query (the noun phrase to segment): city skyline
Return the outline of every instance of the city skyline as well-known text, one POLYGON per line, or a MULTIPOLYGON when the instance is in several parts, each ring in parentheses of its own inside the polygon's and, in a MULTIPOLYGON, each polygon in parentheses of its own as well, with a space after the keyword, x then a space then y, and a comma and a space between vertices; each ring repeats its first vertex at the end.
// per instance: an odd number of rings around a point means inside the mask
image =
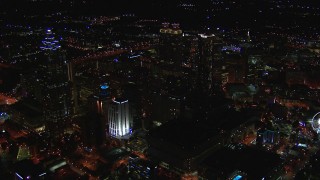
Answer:
POLYGON ((124 0, 114 1, 92 0, 5 0, 0 2, 0 179, 75 179, 96 180, 100 179, 201 180, 221 179, 230 180, 279 180, 320 179, 318 158, 320 154, 319 134, 320 130, 320 22, 320 7, 316 1, 281 0, 207 0, 203 1, 187 0, 124 0))

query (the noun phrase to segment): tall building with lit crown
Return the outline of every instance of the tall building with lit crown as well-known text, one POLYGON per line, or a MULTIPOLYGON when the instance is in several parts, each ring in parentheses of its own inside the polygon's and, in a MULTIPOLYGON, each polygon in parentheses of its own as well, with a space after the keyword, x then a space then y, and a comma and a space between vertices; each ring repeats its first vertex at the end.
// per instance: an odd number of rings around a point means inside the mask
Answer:
POLYGON ((111 101, 111 97, 109 95, 109 87, 107 83, 104 83, 100 85, 99 92, 98 94, 93 96, 91 102, 91 108, 93 111, 94 112, 100 115, 105 116, 106 116, 107 119, 108 109, 108 103, 109 105, 111 101))
POLYGON ((162 26, 163 26, 160 30, 159 46, 158 51, 159 55, 159 59, 162 63, 173 66, 178 68, 181 67, 181 66, 183 62, 184 44, 183 40, 182 31, 177 23, 170 24, 168 23, 163 23, 162 26))
POLYGON ((113 100, 109 107, 108 113, 109 131, 109 135, 113 137, 121 139, 125 139, 129 137, 132 132, 132 115, 130 111, 129 104, 128 100, 120 98, 115 98, 117 99, 113 99, 113 100))
POLYGON ((211 34, 199 34, 199 59, 197 65, 198 70, 197 74, 198 84, 198 88, 205 93, 211 94, 209 93, 212 91, 213 81, 213 65, 214 61, 213 57, 214 53, 214 45, 215 35, 211 34))
POLYGON ((71 78, 72 71, 66 57, 66 52, 62 50, 60 45, 54 34, 51 29, 47 29, 45 37, 40 48, 44 54, 44 59, 39 63, 40 67, 39 79, 39 83, 41 87, 41 92, 39 98, 41 98, 41 102, 43 103, 44 113, 44 119, 47 125, 49 125, 45 128, 55 134, 58 133, 62 133, 66 123, 67 119, 71 114, 72 99, 70 83, 72 80, 72 76, 71 78))
POLYGON ((109 128, 108 127, 108 114, 109 106, 112 102, 112 99, 109 92, 109 86, 107 83, 103 83, 99 85, 99 88, 97 88, 96 92, 88 97, 88 114, 90 118, 82 124, 81 130, 83 134, 84 139, 84 143, 88 145, 88 146, 92 146, 96 145, 98 146, 102 144, 108 135, 109 128))

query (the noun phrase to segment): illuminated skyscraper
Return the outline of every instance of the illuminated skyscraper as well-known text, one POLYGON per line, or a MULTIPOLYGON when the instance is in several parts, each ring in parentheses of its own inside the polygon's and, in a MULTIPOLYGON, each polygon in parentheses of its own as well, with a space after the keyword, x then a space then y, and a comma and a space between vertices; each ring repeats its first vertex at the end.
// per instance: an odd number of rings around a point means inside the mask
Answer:
POLYGON ((60 45, 58 40, 55 39, 54 34, 51 29, 47 29, 46 32, 46 36, 42 42, 42 46, 39 48, 46 51, 55 51, 61 48, 61 45, 60 45))
POLYGON ((63 131, 63 127, 65 127, 65 123, 67 119, 71 113, 71 107, 72 103, 71 96, 71 87, 69 82, 72 81, 72 71, 70 66, 66 59, 66 53, 62 50, 58 40, 56 40, 55 36, 51 29, 47 29, 45 37, 40 48, 43 50, 44 56, 43 60, 39 63, 41 71, 39 74, 39 81, 41 88, 41 93, 40 97, 43 104, 44 110, 44 119, 47 123, 49 131, 56 133, 60 130, 63 131))
POLYGON ((109 94, 109 87, 107 83, 103 83, 98 86, 98 87, 96 92, 88 97, 88 106, 89 104, 88 110, 89 108, 88 116, 91 119, 87 119, 81 128, 81 130, 84 134, 84 142, 89 146, 96 145, 98 146, 102 144, 106 138, 108 133, 105 133, 109 131, 108 126, 108 109, 112 100, 110 95, 109 94))
POLYGON ((214 38, 215 36, 212 34, 199 34, 199 59, 197 64, 198 70, 197 75, 198 81, 198 88, 205 93, 211 94, 209 93, 212 91, 213 81, 213 68, 214 38))
POLYGON ((131 134, 132 130, 132 116, 130 111, 129 104, 128 100, 117 98, 118 99, 114 99, 110 105, 108 113, 109 127, 109 135, 113 137, 120 138, 118 139, 126 138, 131 134))
POLYGON ((166 64, 174 65, 176 67, 181 67, 183 59, 183 52, 184 48, 182 36, 182 30, 180 30, 179 25, 180 24, 171 24, 171 28, 169 23, 163 23, 163 28, 160 29, 159 50, 158 48, 159 53, 159 57, 160 61, 166 64))
POLYGON ((110 104, 111 100, 110 96, 109 95, 109 87, 107 83, 103 83, 102 85, 101 83, 99 90, 99 94, 93 96, 92 99, 92 103, 91 103, 93 111, 98 114, 103 116, 107 117, 108 109, 108 104, 110 104))

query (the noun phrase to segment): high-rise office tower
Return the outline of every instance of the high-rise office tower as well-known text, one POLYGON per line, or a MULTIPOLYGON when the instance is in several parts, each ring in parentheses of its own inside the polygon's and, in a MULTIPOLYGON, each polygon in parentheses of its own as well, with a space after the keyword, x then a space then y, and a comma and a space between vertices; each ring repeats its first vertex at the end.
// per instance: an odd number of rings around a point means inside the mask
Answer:
POLYGON ((109 94, 109 87, 107 83, 102 83, 94 94, 88 97, 88 106, 89 111, 87 113, 88 117, 81 125, 81 129, 84 139, 84 143, 88 145, 88 146, 101 145, 106 139, 106 135, 107 135, 106 131, 108 131, 108 109, 111 102, 112 102, 111 97, 109 94))
POLYGON ((128 100, 120 98, 115 98, 112 102, 109 107, 108 113, 109 127, 109 135, 116 138, 121 139, 129 137, 132 132, 132 115, 130 111, 129 104, 128 100))
POLYGON ((45 38, 42 42, 42 46, 40 47, 43 51, 44 55, 44 59, 39 63, 40 67, 40 71, 38 74, 41 90, 40 96, 43 104, 44 112, 44 119, 47 125, 46 129, 50 131, 51 133, 56 135, 62 132, 64 128, 67 120, 71 113, 72 97, 70 89, 71 88, 69 83, 72 79, 72 72, 70 64, 67 63, 65 51, 62 50, 58 40, 56 39, 54 34, 51 29, 47 29, 45 38))
POLYGON ((92 111, 99 115, 107 117, 108 111, 108 105, 111 101, 111 97, 109 95, 109 87, 107 83, 104 83, 100 85, 99 92, 97 95, 93 95, 91 99, 91 103, 90 103, 92 111))
POLYGON ((199 57, 197 65, 198 68, 197 77, 198 86, 199 90, 207 94, 211 94, 209 93, 212 92, 213 84, 213 64, 214 42, 215 36, 212 34, 199 34, 199 47, 198 45, 199 51, 199 57))
POLYGON ((198 48, 199 42, 198 44, 198 39, 197 35, 191 34, 184 34, 183 36, 184 46, 183 44, 184 49, 183 53, 182 66, 184 67, 191 68, 193 71, 196 70, 196 63, 198 59, 198 48))
POLYGON ((159 54, 159 60, 164 63, 166 64, 173 65, 176 67, 181 67, 183 59, 183 53, 184 47, 182 37, 182 32, 179 27, 179 24, 171 24, 171 27, 169 23, 162 23, 163 26, 160 30, 159 49, 158 48, 159 54))
POLYGON ((262 82, 262 78, 260 77, 259 76, 260 73, 263 72, 264 68, 264 63, 261 55, 249 55, 248 58, 248 63, 247 61, 248 67, 247 65, 248 69, 247 79, 248 83, 255 84, 260 84, 262 82))

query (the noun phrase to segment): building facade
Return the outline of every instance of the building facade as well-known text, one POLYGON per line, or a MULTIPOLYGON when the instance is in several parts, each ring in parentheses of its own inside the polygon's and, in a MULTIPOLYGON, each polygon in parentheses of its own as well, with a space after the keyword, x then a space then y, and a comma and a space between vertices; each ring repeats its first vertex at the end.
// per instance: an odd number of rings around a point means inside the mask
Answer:
POLYGON ((108 113, 109 131, 109 135, 113 137, 121 139, 124 138, 129 137, 132 131, 132 116, 130 112, 129 104, 128 100, 119 98, 117 98, 112 100, 112 102, 109 107, 108 113))
POLYGON ((43 105, 44 119, 46 123, 49 131, 57 135, 64 132, 59 131, 64 129, 60 127, 65 127, 72 110, 72 95, 71 90, 72 72, 70 64, 67 60, 66 53, 61 47, 58 40, 55 36, 51 29, 47 29, 46 32, 45 37, 40 48, 43 52, 43 60, 39 64, 40 68, 37 74, 38 87, 41 89, 36 97, 43 105))

